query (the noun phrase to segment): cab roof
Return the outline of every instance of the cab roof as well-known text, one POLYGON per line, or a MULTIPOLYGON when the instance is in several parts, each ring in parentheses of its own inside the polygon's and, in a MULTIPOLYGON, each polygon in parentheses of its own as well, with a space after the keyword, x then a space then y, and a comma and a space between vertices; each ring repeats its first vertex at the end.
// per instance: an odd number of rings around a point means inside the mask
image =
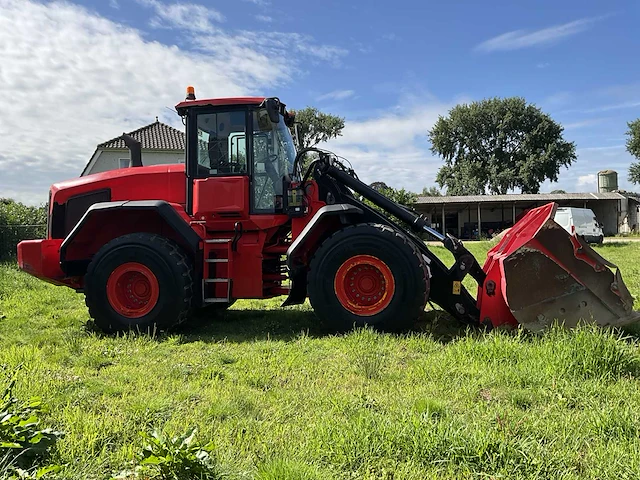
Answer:
POLYGON ((260 105, 265 99, 265 97, 230 97, 226 98, 204 99, 190 100, 186 100, 179 103, 174 107, 181 116, 185 114, 188 108, 198 106, 214 106, 237 105, 260 105))

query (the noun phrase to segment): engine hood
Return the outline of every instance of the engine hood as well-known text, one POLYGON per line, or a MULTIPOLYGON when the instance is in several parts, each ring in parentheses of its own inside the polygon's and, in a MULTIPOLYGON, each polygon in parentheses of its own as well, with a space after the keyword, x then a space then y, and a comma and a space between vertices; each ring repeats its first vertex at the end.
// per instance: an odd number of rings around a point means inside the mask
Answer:
POLYGON ((64 203, 71 197, 101 190, 110 190, 110 201, 137 200, 164 200, 171 203, 185 204, 185 194, 186 180, 184 164, 171 164, 119 169, 89 175, 57 183, 51 186, 51 202, 60 204, 64 203))

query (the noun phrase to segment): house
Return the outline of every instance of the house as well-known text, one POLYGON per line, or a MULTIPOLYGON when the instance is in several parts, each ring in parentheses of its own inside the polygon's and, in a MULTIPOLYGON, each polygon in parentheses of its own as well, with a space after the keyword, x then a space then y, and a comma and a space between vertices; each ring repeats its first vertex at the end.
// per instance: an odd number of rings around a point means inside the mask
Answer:
MULTIPOLYGON (((156 116, 156 121, 148 125, 127 134, 141 143, 142 159, 142 165, 149 165, 184 163, 185 155, 185 137, 183 132, 159 121, 156 116)), ((127 168, 131 166, 130 153, 122 138, 117 137, 98 145, 94 153, 82 172, 81 176, 122 168, 127 168)))

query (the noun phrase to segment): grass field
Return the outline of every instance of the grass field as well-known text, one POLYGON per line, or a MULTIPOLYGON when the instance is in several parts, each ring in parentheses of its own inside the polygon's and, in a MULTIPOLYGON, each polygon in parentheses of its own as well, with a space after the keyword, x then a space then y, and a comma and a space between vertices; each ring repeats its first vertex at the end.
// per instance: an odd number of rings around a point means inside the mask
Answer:
MULTIPOLYGON (((323 330, 308 307, 280 309, 277 302, 242 301, 216 319, 201 319, 168 336, 153 338, 142 336, 109 337, 92 332, 82 296, 67 289, 50 286, 5 265, 0 267, 0 363, 8 368, 23 365, 15 393, 22 398, 38 395, 51 407, 45 422, 66 433, 53 452, 52 462, 66 465, 61 478, 106 479, 127 467, 144 442, 139 432, 157 430, 176 435, 196 426, 198 443, 213 442, 215 459, 225 479, 362 479, 489 478, 640 479, 640 355, 634 333, 605 332, 587 327, 569 333, 558 330, 542 335, 467 332, 446 326, 443 316, 433 312, 408 335, 385 335, 365 330, 335 337, 323 330)), ((604 245, 597 251, 620 266, 632 294, 640 296, 640 243, 604 245)), ((473 253, 484 259, 488 243, 472 244, 473 253)), ((445 259, 447 251, 435 249, 445 259)))

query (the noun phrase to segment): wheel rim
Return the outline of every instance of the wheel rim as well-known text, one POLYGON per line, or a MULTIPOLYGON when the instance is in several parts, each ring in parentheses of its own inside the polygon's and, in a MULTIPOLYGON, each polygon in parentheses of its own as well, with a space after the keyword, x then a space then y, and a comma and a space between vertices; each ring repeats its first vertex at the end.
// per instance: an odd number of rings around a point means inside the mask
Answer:
POLYGON ((139 318, 147 314, 156 306, 159 296, 159 283, 154 273, 145 265, 135 262, 128 262, 117 267, 111 274, 107 282, 107 297, 110 304, 116 312, 128 318, 139 318))
POLYGON ((393 275, 389 268, 383 261, 376 257, 368 255, 357 255, 346 260, 337 271, 334 282, 334 290, 341 305, 351 313, 361 316, 371 316, 380 313, 391 303, 395 290, 395 283, 393 275))

